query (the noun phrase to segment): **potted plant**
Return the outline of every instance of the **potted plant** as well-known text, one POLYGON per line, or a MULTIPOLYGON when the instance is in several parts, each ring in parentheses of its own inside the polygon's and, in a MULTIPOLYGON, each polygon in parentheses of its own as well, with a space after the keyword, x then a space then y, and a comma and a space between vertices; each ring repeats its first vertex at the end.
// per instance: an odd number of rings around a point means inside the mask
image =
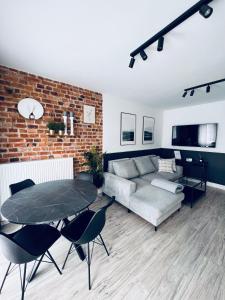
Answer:
POLYGON ((47 126, 50 132, 50 135, 54 135, 57 130, 57 123, 56 123, 52 121, 48 123, 47 126))
POLYGON ((89 169, 88 172, 92 177, 93 184, 99 189, 101 188, 104 182, 103 171, 103 163, 104 153, 99 152, 96 146, 93 146, 90 151, 84 153, 84 156, 86 160, 86 162, 81 165, 86 166, 88 166, 89 169))
POLYGON ((57 124, 58 130, 59 135, 62 136, 64 133, 65 128, 65 124, 62 122, 61 122, 57 124))

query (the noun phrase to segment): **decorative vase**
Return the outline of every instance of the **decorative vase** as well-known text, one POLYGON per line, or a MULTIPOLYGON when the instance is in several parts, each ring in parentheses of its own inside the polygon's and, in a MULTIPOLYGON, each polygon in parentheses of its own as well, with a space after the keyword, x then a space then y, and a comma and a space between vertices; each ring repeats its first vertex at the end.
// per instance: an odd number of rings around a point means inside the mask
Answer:
POLYGON ((49 132, 50 135, 54 135, 55 134, 55 130, 50 129, 49 132))
POLYGON ((83 172, 85 171, 81 172, 77 175, 77 179, 85 181, 88 181, 92 183, 93 181, 93 175, 87 172, 83 172))
POLYGON ((59 130, 58 134, 60 135, 58 136, 63 136, 63 130, 59 130))
POLYGON ((97 188, 98 189, 99 189, 103 186, 104 180, 103 174, 101 173, 95 173, 97 174, 93 174, 93 183, 97 188))

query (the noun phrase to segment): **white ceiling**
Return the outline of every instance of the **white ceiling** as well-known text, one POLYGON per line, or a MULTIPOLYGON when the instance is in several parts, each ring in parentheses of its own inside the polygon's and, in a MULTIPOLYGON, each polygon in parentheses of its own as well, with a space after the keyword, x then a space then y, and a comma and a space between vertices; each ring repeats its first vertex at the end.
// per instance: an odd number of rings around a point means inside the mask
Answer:
POLYGON ((209 19, 205 19, 197 13, 181 25, 165 36, 164 51, 158 53, 154 44, 146 51, 149 57, 147 61, 137 60, 133 69, 128 68, 130 52, 161 29, 191 6, 198 0, 141 0, 137 1, 129 0, 33 0, 0 0, 0 64, 26 71, 46 77, 102 92, 122 97, 128 100, 147 103, 152 106, 163 108, 176 107, 216 101, 225 99, 225 83, 215 85, 207 95, 204 89, 198 90, 193 97, 182 98, 183 88, 223 78, 225 77, 225 0, 214 0, 210 5, 214 8, 214 13, 209 19))

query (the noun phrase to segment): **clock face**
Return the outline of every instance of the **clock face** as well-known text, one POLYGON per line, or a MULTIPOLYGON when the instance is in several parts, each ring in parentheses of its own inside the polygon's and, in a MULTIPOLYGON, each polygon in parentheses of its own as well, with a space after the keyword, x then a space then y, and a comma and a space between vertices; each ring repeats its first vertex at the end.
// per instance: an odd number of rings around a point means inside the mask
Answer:
POLYGON ((93 106, 84 105, 84 123, 94 124, 95 122, 95 107, 93 106))
POLYGON ((44 112, 43 106, 36 100, 31 98, 25 98, 21 100, 20 100, 18 104, 18 110, 21 116, 22 116, 27 119, 38 119, 42 117, 44 112))

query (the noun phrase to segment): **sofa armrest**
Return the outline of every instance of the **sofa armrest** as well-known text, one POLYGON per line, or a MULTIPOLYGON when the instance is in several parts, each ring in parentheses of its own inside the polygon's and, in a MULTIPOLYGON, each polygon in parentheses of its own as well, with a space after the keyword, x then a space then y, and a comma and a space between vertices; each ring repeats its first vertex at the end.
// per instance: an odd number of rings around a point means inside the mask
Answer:
POLYGON ((181 178, 183 175, 183 166, 177 165, 176 166, 176 172, 181 178))
POLYGON ((117 198, 117 197, 124 196, 128 197, 129 196, 136 191, 136 183, 118 176, 108 172, 105 172, 104 175, 104 181, 103 192, 111 197, 114 196, 117 198))

